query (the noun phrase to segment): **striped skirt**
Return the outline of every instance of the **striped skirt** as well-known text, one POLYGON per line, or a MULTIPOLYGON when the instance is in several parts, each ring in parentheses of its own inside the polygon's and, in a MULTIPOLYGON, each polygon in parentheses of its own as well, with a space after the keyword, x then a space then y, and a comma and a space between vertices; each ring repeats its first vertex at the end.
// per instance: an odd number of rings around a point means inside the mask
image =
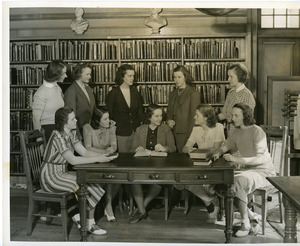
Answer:
MULTIPOLYGON (((40 183, 43 190, 49 192, 72 192, 76 194, 79 188, 76 179, 76 172, 67 172, 67 164, 58 164, 48 163, 44 162, 42 168, 41 167, 40 183)), ((86 186, 88 193, 86 197, 88 210, 95 208, 97 204, 101 199, 105 192, 102 188, 100 184, 87 184, 86 186)))

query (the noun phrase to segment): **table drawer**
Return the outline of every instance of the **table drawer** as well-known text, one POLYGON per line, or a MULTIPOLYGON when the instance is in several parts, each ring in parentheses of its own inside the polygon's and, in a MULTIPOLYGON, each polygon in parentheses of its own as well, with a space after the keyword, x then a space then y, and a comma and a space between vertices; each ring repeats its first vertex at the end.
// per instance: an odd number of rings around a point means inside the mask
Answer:
POLYGON ((205 183, 222 183, 222 180, 223 182, 225 178, 224 176, 224 172, 220 171, 221 172, 215 171, 205 171, 203 172, 198 172, 200 173, 195 172, 185 173, 180 174, 180 182, 186 182, 191 184, 200 182, 205 181, 205 183))
POLYGON ((159 183, 161 181, 168 181, 175 182, 175 173, 157 172, 146 172, 144 173, 132 173, 132 181, 142 181, 155 182, 159 183))
POLYGON ((128 181, 128 173, 126 172, 96 172, 90 173, 86 173, 86 181, 87 179, 89 183, 90 182, 93 180, 94 180, 99 183, 104 182, 102 183, 106 183, 108 181, 128 181))

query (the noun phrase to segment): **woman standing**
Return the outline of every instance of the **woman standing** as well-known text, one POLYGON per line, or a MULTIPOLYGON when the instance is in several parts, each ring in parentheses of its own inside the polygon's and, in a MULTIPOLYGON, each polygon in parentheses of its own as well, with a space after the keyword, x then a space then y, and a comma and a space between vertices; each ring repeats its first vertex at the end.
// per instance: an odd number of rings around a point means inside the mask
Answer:
MULTIPOLYGON (((195 149, 194 147, 196 143, 198 149, 208 149, 211 151, 207 154, 210 155, 219 148, 225 139, 223 125, 217 122, 217 121, 214 109, 211 106, 202 104, 197 106, 195 118, 195 125, 198 125, 193 128, 192 132, 183 149, 183 153, 189 153, 195 149)), ((180 189, 184 188, 190 191, 202 200, 207 209, 208 213, 208 223, 216 223, 219 207, 212 203, 215 197, 216 196, 210 193, 214 193, 212 185, 186 185, 184 186, 176 185, 175 188, 180 189)))
POLYGON ((255 125, 255 121, 253 117, 252 110, 248 105, 242 104, 234 104, 232 111, 232 120, 235 127, 232 133, 224 143, 214 154, 214 159, 218 159, 223 153, 225 159, 230 162, 239 167, 243 167, 240 173, 235 175, 234 180, 233 190, 235 194, 234 204, 238 209, 241 215, 242 223, 241 229, 235 233, 237 237, 243 237, 248 235, 253 228, 250 224, 250 220, 255 219, 247 206, 248 202, 248 197, 246 196, 258 188, 266 186, 268 182, 265 177, 276 175, 273 166, 272 160, 268 150, 266 135, 264 131, 259 126, 255 125), (239 152, 239 156, 235 156, 230 154, 224 154, 225 153, 233 149, 237 149, 239 152))
POLYGON ((234 129, 234 125, 232 122, 232 109, 234 105, 238 103, 242 103, 248 105, 251 109, 253 114, 256 103, 252 93, 245 85, 247 81, 248 77, 248 71, 246 67, 241 63, 236 63, 231 65, 228 69, 228 79, 229 85, 231 89, 228 93, 223 107, 220 114, 218 116, 219 120, 226 120, 228 124, 228 135, 230 135, 234 129))
MULTIPOLYGON (((76 125, 77 121, 74 113, 72 109, 64 107, 57 110, 55 114, 55 126, 56 130, 53 131, 46 147, 43 159, 43 163, 41 169, 40 180, 42 189, 48 192, 60 192, 64 191, 77 193, 79 187, 76 180, 76 174, 68 171, 67 165, 69 164, 73 165, 97 162, 108 162, 117 157, 110 157, 90 151, 84 148, 77 136, 76 131, 76 125), (74 150, 80 155, 81 156, 74 156, 74 150)), ((88 194, 86 195, 88 211, 87 228, 90 233, 97 235, 102 235, 106 234, 106 231, 100 228, 95 222, 94 217, 95 207, 100 200, 104 193, 104 191, 99 184, 88 184, 87 186, 88 194)), ((74 214, 74 205, 73 210, 68 213, 79 228, 79 214, 74 214)))
MULTIPOLYGON (((162 122, 162 109, 158 105, 154 104, 150 104, 147 109, 146 113, 146 117, 150 123, 144 124, 137 128, 134 137, 133 143, 131 148, 131 152, 135 152, 144 151, 145 149, 162 152, 175 152, 176 150, 174 139, 172 132, 169 126, 165 124, 161 124, 162 122)), ((132 184, 131 187, 133 196, 136 202, 138 208, 138 212, 134 214, 130 220, 130 223, 134 223, 138 222, 143 219, 147 218, 148 214, 146 208, 153 199, 158 196, 161 190, 161 186, 156 184, 147 185, 148 189, 146 197, 144 198, 142 187, 142 185, 138 184, 132 184)))
POLYGON ((173 130, 175 136, 177 151, 181 152, 192 130, 194 123, 194 115, 196 108, 200 103, 200 94, 196 90, 191 87, 192 80, 193 80, 188 70, 183 66, 179 66, 174 69, 173 74, 176 89, 170 93, 168 106, 167 111, 167 123, 173 130))
POLYGON ((135 73, 134 69, 131 65, 123 64, 119 68, 116 74, 115 82, 118 86, 110 91, 107 96, 106 101, 106 105, 108 109, 109 114, 112 120, 116 122, 117 127, 116 129, 118 152, 129 152, 132 144, 133 138, 133 134, 136 129, 141 123, 143 119, 142 99, 138 91, 133 85, 135 73))
POLYGON ((57 83, 63 81, 67 77, 66 73, 67 69, 67 65, 63 61, 59 60, 53 60, 47 67, 45 71, 43 83, 34 94, 32 107, 33 117, 33 123, 34 129, 39 129, 43 128, 45 132, 46 142, 49 139, 52 132, 55 128, 54 117, 56 110, 64 106, 63 94, 61 89, 57 83))
POLYGON ((78 122, 77 121, 79 131, 82 137, 82 132, 84 124, 90 123, 91 118, 95 107, 95 98, 91 88, 90 88, 88 84, 91 78, 91 67, 86 63, 81 63, 76 65, 73 71, 73 77, 74 81, 65 92, 64 97, 65 105, 70 108, 73 109, 78 122))
MULTIPOLYGON (((116 129, 115 122, 110 120, 108 111, 104 108, 96 107, 93 113, 92 117, 91 124, 85 124, 83 127, 83 134, 84 144, 87 150, 93 151, 99 153, 106 154, 110 154, 114 153, 117 149, 116 134, 116 129)), ((105 200, 106 205, 104 210, 104 214, 107 218, 108 221, 112 222, 116 221, 113 211, 112 205, 112 201, 119 189, 120 185, 118 184, 107 184, 106 187, 106 202, 105 200)))

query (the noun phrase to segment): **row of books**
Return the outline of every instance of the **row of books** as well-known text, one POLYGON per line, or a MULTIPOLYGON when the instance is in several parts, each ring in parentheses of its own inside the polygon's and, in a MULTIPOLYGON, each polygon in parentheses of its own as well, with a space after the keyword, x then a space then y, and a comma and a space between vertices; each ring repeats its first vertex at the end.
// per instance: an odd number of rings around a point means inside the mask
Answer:
POLYGON ((11 44, 10 42, 10 61, 14 62, 25 61, 47 61, 51 60, 56 59, 56 46, 54 42, 52 43, 45 44, 37 43, 16 43, 12 42, 11 44))
POLYGON ((84 60, 106 60, 117 59, 117 41, 84 41, 71 40, 67 41, 59 41, 59 52, 61 59, 71 60, 75 60, 79 59, 84 60))
POLYGON ((35 85, 42 84, 45 70, 45 68, 43 67, 21 66, 23 67, 11 67, 10 70, 10 84, 15 85, 35 85))
POLYGON ((200 101, 201 103, 210 104, 223 104, 225 101, 226 95, 228 91, 227 86, 222 84, 220 85, 213 84, 215 85, 209 84, 211 85, 208 84, 204 85, 196 85, 196 89, 200 94, 200 101))
POLYGON ((13 133, 11 134, 10 135, 10 151, 13 152, 19 152, 21 151, 20 144, 20 138, 19 134, 13 133))
POLYGON ((239 47, 237 46, 237 42, 236 40, 228 39, 185 39, 184 44, 184 50, 185 58, 192 59, 210 59, 217 58, 215 59, 234 58, 239 58, 239 47))
POLYGON ((147 40, 125 40, 120 42, 120 49, 121 59, 180 59, 182 55, 181 53, 182 47, 180 39, 170 39, 154 40, 151 39, 147 40))
POLYGON ((21 155, 10 155, 10 173, 24 173, 25 169, 24 171, 23 159, 23 156, 21 155))
POLYGON ((10 112, 10 129, 14 131, 21 130, 30 131, 28 130, 33 130, 33 125, 32 112, 23 112, 17 111, 15 112, 10 112))
POLYGON ((115 80, 115 76, 118 69, 118 64, 116 63, 103 63, 99 64, 91 64, 92 71, 91 76, 92 77, 92 81, 96 83, 103 82, 114 82, 115 80))
POLYGON ((10 108, 13 109, 29 109, 32 107, 33 97, 34 93, 36 92, 37 88, 10 88, 10 108))
POLYGON ((169 94, 174 90, 175 86, 176 85, 154 85, 150 86, 146 85, 138 85, 137 88, 140 93, 142 97, 144 105, 145 104, 149 104, 153 103, 158 104, 167 104, 169 99, 169 94))
POLYGON ((228 77, 227 73, 229 66, 233 63, 229 63, 209 62, 198 62, 194 63, 190 62, 186 62, 185 66, 189 71, 195 81, 227 81, 228 77))
POLYGON ((96 102, 97 104, 104 105, 106 100, 106 97, 108 93, 112 88, 112 86, 110 85, 103 85, 99 86, 96 86, 93 88, 92 89, 95 96, 96 102))

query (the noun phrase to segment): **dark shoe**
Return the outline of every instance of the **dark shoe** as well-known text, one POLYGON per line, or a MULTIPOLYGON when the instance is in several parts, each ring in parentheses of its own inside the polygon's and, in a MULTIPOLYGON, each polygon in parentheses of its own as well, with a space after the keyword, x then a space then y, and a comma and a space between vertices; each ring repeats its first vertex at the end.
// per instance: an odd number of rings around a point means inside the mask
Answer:
POLYGON ((132 223, 136 223, 143 219, 146 219, 148 217, 148 213, 147 211, 143 214, 142 214, 139 212, 135 213, 133 217, 130 219, 129 223, 134 224, 132 223))

